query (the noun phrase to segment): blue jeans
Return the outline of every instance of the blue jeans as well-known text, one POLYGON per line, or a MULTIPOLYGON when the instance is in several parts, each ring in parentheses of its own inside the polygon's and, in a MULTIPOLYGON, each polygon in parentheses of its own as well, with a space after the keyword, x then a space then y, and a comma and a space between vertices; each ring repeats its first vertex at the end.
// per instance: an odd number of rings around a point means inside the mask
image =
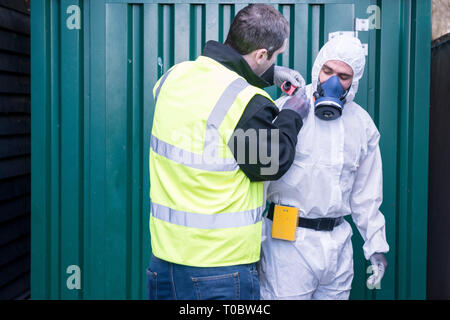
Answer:
POLYGON ((255 263, 242 265, 219 267, 193 267, 171 263, 156 257, 152 254, 149 267, 147 270, 147 292, 149 300, 239 300, 260 300, 260 290, 258 276, 255 263))

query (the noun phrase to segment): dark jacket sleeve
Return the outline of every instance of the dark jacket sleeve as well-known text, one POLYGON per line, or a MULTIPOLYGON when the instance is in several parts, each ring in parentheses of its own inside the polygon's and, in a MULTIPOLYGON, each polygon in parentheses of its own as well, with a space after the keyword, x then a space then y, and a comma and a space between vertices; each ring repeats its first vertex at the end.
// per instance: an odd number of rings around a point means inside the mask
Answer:
POLYGON ((283 110, 279 112, 277 107, 268 99, 260 95, 256 95, 248 104, 229 142, 229 145, 233 154, 241 169, 251 181, 263 181, 276 180, 282 177, 287 171, 293 163, 295 155, 295 149, 297 142, 297 136, 303 124, 300 116, 295 112, 291 110, 283 110), (271 142, 275 147, 278 146, 278 152, 271 149, 271 142), (275 133, 278 129, 278 135, 275 133))

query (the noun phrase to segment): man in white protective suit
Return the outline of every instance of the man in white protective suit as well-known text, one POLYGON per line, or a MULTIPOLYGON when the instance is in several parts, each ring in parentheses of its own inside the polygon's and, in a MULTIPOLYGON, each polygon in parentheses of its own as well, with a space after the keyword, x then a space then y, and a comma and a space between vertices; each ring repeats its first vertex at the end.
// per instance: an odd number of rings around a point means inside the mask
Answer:
MULTIPOLYGON (((306 90, 306 95, 310 100, 310 111, 299 134, 294 163, 284 176, 278 181, 270 182, 267 188, 268 212, 263 222, 263 237, 261 259, 258 266, 262 299, 349 299, 353 274, 352 228, 343 217, 350 214, 365 242, 363 248, 365 258, 371 262, 373 273, 366 282, 375 287, 382 279, 387 263, 383 253, 390 251, 385 234, 385 219, 379 208, 382 202, 382 164, 379 146, 380 134, 368 113, 353 100, 358 88, 358 82, 364 73, 365 55, 359 39, 348 36, 339 36, 328 41, 319 52, 312 70, 312 84, 298 90, 306 90), (298 228, 294 226, 295 240, 291 241, 272 238, 272 228, 275 204, 298 208, 298 228)), ((280 109, 289 96, 284 96, 276 101, 280 109)))

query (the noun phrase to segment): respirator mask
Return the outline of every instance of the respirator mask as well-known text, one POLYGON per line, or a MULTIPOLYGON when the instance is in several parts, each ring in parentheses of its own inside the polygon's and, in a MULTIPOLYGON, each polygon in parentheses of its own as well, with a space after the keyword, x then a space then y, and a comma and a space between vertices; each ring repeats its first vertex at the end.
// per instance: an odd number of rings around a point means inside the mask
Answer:
POLYGON ((338 77, 334 75, 324 82, 320 84, 320 80, 318 81, 317 90, 313 95, 315 100, 314 102, 315 108, 315 115, 319 118, 323 120, 334 120, 340 117, 346 101, 346 97, 350 89, 344 90, 340 82, 338 77))

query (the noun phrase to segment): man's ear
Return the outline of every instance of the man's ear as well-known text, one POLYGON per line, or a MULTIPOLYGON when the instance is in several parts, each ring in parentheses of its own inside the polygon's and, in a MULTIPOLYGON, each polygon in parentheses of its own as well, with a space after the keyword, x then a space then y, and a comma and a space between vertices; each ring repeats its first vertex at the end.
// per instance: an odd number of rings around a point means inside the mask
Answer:
POLYGON ((255 60, 258 65, 260 65, 265 61, 268 54, 267 49, 258 49, 254 51, 255 53, 255 60))

